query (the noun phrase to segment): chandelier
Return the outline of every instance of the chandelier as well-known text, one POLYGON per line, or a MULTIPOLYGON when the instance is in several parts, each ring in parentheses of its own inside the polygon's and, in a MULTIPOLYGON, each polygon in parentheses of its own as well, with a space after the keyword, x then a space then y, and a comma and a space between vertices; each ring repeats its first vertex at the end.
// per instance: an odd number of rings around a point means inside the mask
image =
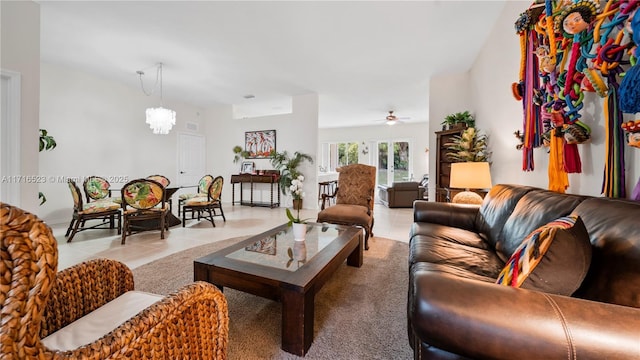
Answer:
POLYGON ((160 106, 155 108, 146 108, 146 122, 153 131, 154 134, 168 134, 171 129, 176 122, 176 112, 172 110, 162 107, 162 63, 158 63, 156 66, 156 80, 152 92, 147 92, 144 87, 142 76, 144 75, 144 71, 136 71, 140 79, 141 88, 145 95, 149 96, 153 95, 159 84, 160 94, 160 106))

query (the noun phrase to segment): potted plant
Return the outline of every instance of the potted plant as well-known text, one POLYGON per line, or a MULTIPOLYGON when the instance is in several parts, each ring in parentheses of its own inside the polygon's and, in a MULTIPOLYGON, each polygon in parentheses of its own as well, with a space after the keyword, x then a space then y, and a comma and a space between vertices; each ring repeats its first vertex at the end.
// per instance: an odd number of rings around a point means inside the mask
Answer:
MULTIPOLYGON (((52 150, 57 146, 57 144, 53 136, 49 135, 48 134, 47 130, 43 129, 39 129, 39 152, 45 151, 52 150)), ((42 192, 39 192, 40 205, 43 205, 47 200, 45 196, 42 192)))
POLYGON ((233 147, 234 159, 234 163, 236 163, 241 160, 248 157, 251 154, 247 151, 243 150, 244 149, 240 146, 237 145, 233 147))
POLYGON ((288 222, 288 226, 292 227, 293 235, 295 240, 301 241, 305 240, 306 230, 306 223, 308 219, 300 219, 300 209, 295 210, 297 211, 295 218, 289 208, 285 208, 286 215, 289 220, 288 222))
POLYGON ((466 127, 468 128, 475 127, 475 118, 471 115, 469 111, 463 111, 465 112, 460 112, 452 114, 446 116, 444 120, 441 124, 443 127, 443 131, 446 125, 449 129, 462 128, 466 127))
POLYGON ((299 187, 292 187, 294 179, 300 182, 299 188, 301 191, 304 177, 300 181, 299 176, 303 175, 297 168, 305 161, 313 162, 312 156, 295 151, 291 157, 286 151, 282 152, 276 152, 275 150, 271 152, 271 164, 275 169, 280 171, 279 185, 283 195, 287 195, 290 191, 292 193, 294 200, 299 199, 299 207, 302 207, 302 196, 297 197, 292 190, 296 190, 299 187))
POLYGON ((451 151, 447 153, 449 159, 455 162, 489 162, 490 153, 487 151, 488 139, 487 135, 481 134, 473 127, 469 127, 460 135, 453 136, 453 141, 444 145, 451 151))

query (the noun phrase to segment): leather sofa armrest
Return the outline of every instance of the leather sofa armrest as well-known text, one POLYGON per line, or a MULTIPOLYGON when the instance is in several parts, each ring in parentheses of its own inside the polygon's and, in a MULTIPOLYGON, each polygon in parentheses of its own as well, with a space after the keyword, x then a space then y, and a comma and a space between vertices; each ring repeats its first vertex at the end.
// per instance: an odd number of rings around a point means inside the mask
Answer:
POLYGON ((473 358, 512 359, 528 359, 534 354, 537 359, 637 359, 640 355, 640 344, 638 333, 640 326, 640 309, 579 299, 523 289, 518 289, 427 271, 417 271, 414 275, 412 284, 415 296, 415 300, 409 309, 414 335, 423 342, 441 349, 473 358))
POLYGON ((442 225, 455 227, 471 231, 477 231, 476 226, 476 218, 479 213, 480 205, 470 205, 435 202, 431 202, 423 200, 416 200, 413 205, 414 213, 414 222, 420 222, 433 223, 442 225))

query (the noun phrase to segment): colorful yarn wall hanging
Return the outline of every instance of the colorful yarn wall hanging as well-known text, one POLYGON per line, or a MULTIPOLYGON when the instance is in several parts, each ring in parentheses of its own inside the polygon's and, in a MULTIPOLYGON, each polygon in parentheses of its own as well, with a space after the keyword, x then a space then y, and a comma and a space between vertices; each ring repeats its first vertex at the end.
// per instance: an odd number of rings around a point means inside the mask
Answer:
MULTIPOLYGON (((523 102, 523 170, 533 170, 533 160, 532 149, 540 145, 540 139, 550 146, 549 177, 549 189, 564 192, 569 185, 567 173, 581 173, 582 167, 578 145, 590 140, 591 128, 582 117, 584 92, 594 92, 604 100, 604 125, 607 136, 602 193, 610 197, 625 197, 624 162, 624 135, 620 126, 623 118, 621 98, 640 108, 640 65, 625 71, 638 55, 629 50, 634 45, 625 34, 624 26, 631 30, 638 25, 632 14, 640 7, 640 0, 608 0, 601 12, 599 0, 547 0, 534 2, 516 21, 516 30, 521 40, 521 61, 519 82, 513 85, 515 99, 523 102)), ((640 38, 640 30, 633 34, 640 38)))

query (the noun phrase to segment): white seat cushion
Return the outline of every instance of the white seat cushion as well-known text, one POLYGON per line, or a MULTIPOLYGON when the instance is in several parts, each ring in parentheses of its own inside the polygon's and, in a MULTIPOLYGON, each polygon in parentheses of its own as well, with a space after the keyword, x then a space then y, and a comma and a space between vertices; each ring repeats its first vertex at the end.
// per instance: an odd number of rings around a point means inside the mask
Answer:
POLYGON ((50 349, 64 351, 76 349, 84 345, 94 342, 143 310, 163 298, 163 296, 139 291, 129 291, 81 318, 75 321, 63 328, 51 334, 42 340, 43 345, 50 349))

